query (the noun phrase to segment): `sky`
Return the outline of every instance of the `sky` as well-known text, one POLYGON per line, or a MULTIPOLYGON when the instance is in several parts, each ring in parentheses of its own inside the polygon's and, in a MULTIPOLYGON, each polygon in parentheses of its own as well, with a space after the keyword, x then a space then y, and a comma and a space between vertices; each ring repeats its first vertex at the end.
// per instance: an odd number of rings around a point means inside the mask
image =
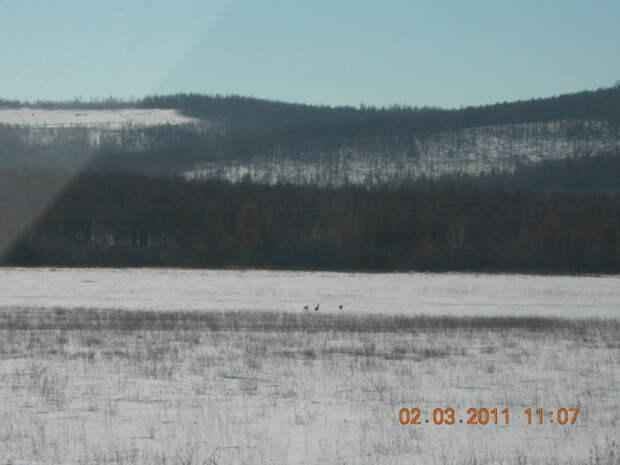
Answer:
POLYGON ((0 98, 25 100, 121 97, 126 98, 182 92, 236 94, 294 102, 336 105, 382 105, 399 104, 456 107, 547 96, 614 85, 620 78, 620 0, 611 0, 231 0, 0 0, 0 98))

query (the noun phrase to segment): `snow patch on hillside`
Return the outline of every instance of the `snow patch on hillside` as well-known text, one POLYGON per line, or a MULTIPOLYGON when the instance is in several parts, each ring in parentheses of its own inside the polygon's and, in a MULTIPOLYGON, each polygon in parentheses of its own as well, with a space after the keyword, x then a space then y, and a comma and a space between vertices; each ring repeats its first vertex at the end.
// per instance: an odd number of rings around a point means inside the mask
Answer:
POLYGON ((0 124, 24 126, 39 128, 79 127, 114 129, 120 129, 132 126, 148 126, 189 124, 198 122, 198 120, 181 114, 176 110, 170 109, 134 109, 130 108, 122 109, 46 109, 23 107, 19 108, 0 108, 0 124))
POLYGON ((249 159, 203 163, 186 172, 188 178, 219 178, 237 182, 249 177, 254 181, 270 184, 285 182, 299 184, 340 185, 344 183, 377 184, 424 176, 433 178, 450 174, 463 174, 474 175, 494 171, 511 171, 518 167, 543 161, 595 154, 620 148, 620 131, 614 125, 599 121, 553 121, 482 127, 420 135, 404 135, 380 138, 325 140, 303 147, 280 146, 267 153, 258 153, 249 159))

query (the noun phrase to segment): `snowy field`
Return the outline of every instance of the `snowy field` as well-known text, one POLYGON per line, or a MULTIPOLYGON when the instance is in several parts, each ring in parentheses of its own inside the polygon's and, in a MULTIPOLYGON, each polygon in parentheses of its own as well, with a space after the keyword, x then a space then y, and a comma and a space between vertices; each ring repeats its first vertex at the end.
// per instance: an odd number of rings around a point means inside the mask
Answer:
POLYGON ((121 319, 131 311, 111 312, 44 310, 30 312, 14 310, 0 313, 0 464, 225 465, 301 464, 554 465, 561 464, 618 465, 618 378, 620 374, 619 321, 555 320, 540 323, 501 319, 470 322, 460 318, 397 320, 401 327, 389 329, 392 317, 350 319, 326 314, 264 314, 257 312, 194 313, 194 319, 183 314, 135 313, 127 322, 121 319), (508 425, 501 413, 499 423, 467 424, 469 408, 510 410, 508 425), (402 425, 398 419, 401 408, 417 408, 424 412, 419 425, 402 425), (428 423, 435 408, 455 410, 453 425, 428 423), (575 424, 558 424, 556 411, 580 408, 575 424), (544 422, 528 424, 525 409, 545 409, 544 422))
POLYGON ((0 464, 143 465, 401 464, 456 465, 619 465, 618 380, 620 376, 620 284, 618 276, 592 277, 403 273, 396 274, 138 269, 4 269, 0 269, 0 464), (510 409, 509 425, 500 413, 498 424, 467 424, 469 408, 510 409), (420 425, 403 425, 398 421, 401 408, 422 408, 420 425), (434 424, 432 413, 435 408, 456 410, 455 424, 434 424), (558 425, 558 409, 581 409, 574 424, 558 425), (528 424, 525 409, 546 411, 543 423, 528 424), (320 303, 319 311, 303 312, 303 305, 320 303))
POLYGON ((169 124, 174 125, 192 123, 198 121, 193 118, 187 117, 172 109, 107 109, 97 110, 93 109, 55 110, 24 107, 20 108, 0 108, 0 124, 19 125, 40 128, 51 128, 80 126, 111 129, 120 129, 130 126, 152 126, 169 124))
POLYGON ((305 305, 320 305, 319 311, 331 313, 421 314, 467 316, 476 315, 551 316, 573 318, 596 317, 620 317, 620 276, 596 276, 591 277, 453 273, 353 273, 238 270, 124 269, 0 268, 0 307, 26 307, 101 308, 202 311, 236 310, 300 312, 305 305))

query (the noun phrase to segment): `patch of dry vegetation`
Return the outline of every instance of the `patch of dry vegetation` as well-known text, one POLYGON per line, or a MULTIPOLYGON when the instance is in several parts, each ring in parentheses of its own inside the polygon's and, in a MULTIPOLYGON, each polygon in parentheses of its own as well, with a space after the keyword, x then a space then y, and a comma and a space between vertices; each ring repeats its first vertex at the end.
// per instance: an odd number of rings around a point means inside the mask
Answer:
POLYGON ((298 313, 243 311, 206 312, 202 311, 184 312, 75 308, 70 309, 22 308, 12 309, 0 308, 0 329, 42 330, 47 329, 70 330, 159 330, 163 331, 178 330, 209 330, 213 331, 232 330, 294 332, 409 332, 419 330, 505 330, 520 329, 539 332, 556 332, 562 330, 573 332, 584 332, 595 327, 603 327, 615 331, 620 330, 620 319, 572 319, 530 316, 433 316, 424 314, 411 316, 366 314, 298 313))
POLYGON ((127 464, 222 464, 323 463, 398 464, 403 463, 455 464, 515 463, 617 465, 617 444, 614 440, 618 426, 617 378, 620 371, 619 320, 569 320, 549 318, 466 318, 421 316, 409 317, 236 312, 192 313, 71 310, 14 309, 0 312, 0 463, 127 464), (463 412, 470 407, 511 408, 511 425, 400 426, 397 415, 402 407, 418 407, 429 413, 436 407, 451 407, 463 412), (527 425, 522 411, 527 408, 581 407, 582 412, 577 425, 527 425))

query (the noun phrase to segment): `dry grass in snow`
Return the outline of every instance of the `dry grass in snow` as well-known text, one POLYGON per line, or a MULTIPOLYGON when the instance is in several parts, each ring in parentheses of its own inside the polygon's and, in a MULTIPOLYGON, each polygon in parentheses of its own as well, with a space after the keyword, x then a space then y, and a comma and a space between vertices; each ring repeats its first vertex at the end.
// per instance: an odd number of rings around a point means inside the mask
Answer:
POLYGON ((618 382, 620 355, 619 320, 565 320, 554 318, 507 318, 406 317, 234 312, 191 313, 89 310, 37 310, 17 309, 0 311, 0 463, 25 464, 389 464, 618 464, 618 382), (402 407, 418 407, 430 412, 434 407, 452 407, 460 413, 470 407, 511 408, 511 425, 400 425, 397 415, 402 407), (575 425, 527 425, 523 412, 527 407, 551 409, 580 407, 581 413, 575 425))

